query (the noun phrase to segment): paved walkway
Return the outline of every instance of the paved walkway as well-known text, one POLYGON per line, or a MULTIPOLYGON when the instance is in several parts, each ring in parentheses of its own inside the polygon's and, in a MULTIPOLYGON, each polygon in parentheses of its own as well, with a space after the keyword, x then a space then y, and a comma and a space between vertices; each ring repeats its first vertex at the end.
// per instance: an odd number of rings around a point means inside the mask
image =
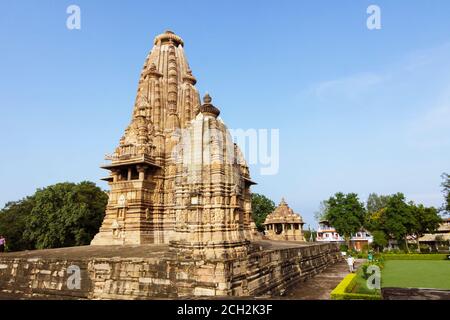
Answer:
MULTIPOLYGON (((286 291, 285 295, 281 297, 277 299, 320 300, 329 300, 331 291, 336 287, 349 272, 348 267, 345 261, 341 261, 329 267, 319 274, 303 282, 299 282, 298 284, 286 291)), ((361 260, 355 262, 357 268, 361 264, 361 260)))

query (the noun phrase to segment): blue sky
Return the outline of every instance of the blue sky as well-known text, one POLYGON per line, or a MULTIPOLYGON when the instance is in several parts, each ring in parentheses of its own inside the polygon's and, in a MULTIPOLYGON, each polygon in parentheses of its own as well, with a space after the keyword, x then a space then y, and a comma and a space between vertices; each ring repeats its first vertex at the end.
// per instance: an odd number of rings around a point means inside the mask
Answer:
POLYGON ((404 192, 408 199, 437 207, 444 201, 440 189, 441 173, 450 171, 450 19, 450 2, 445 0, 425 1, 354 1, 169 1, 0 1, 0 165, 0 205, 33 193, 36 189, 56 182, 91 180, 106 188, 99 180, 106 173, 99 167, 105 154, 113 150, 129 121, 141 67, 156 35, 170 28, 184 39, 186 52, 201 93, 208 91, 222 112, 221 116, 230 128, 280 129, 280 171, 274 176, 260 176, 258 166, 252 166, 253 179, 260 183, 252 190, 265 194, 278 203, 283 195, 289 204, 314 226, 313 215, 320 202, 338 191, 358 193, 363 201, 371 191, 384 194, 404 192), (366 9, 372 3, 381 7, 382 30, 366 29, 366 9), (81 30, 67 30, 66 25, 66 9, 71 3, 81 7, 81 30))

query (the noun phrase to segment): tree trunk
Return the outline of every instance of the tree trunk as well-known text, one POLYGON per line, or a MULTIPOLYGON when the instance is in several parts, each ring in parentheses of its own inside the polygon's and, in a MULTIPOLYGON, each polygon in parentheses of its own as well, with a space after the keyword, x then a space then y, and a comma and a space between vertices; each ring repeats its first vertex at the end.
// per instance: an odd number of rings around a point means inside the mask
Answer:
POLYGON ((410 253, 410 250, 408 244, 407 235, 405 235, 405 245, 408 253, 410 253))
POLYGON ((415 236, 417 237, 417 249, 418 253, 421 253, 420 244, 419 239, 419 235, 415 236))

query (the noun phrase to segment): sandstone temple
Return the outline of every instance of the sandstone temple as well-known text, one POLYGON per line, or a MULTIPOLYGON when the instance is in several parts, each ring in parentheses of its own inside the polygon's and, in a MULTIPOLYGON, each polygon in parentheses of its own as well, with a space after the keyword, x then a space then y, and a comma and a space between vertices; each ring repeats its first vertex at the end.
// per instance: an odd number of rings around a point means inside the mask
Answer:
POLYGON ((294 212, 288 205, 283 198, 281 202, 277 208, 271 213, 267 216, 264 224, 268 239, 277 240, 301 241, 305 241, 303 233, 303 227, 304 223, 302 217, 294 212))
POLYGON ((142 69, 130 122, 116 148, 107 158, 108 163, 102 166, 110 174, 105 178, 110 188, 105 218, 99 231, 89 246, 6 253, 0 253, 0 297, 46 297, 70 299, 140 299, 221 296, 265 296, 276 295, 298 282, 316 274, 341 258, 336 244, 307 244, 292 240, 302 240, 302 222, 283 201, 266 222, 269 231, 273 230, 277 241, 263 239, 256 230, 252 215, 250 187, 255 184, 251 179, 248 166, 238 146, 234 143, 226 126, 219 116, 220 111, 207 93, 202 100, 196 87, 196 81, 185 56, 183 39, 170 30, 156 37, 142 69), (74 272, 79 272, 79 282, 71 283, 74 272))
POLYGON ((136 99, 131 121, 113 154, 106 158, 112 162, 102 167, 110 171, 110 176, 106 178, 111 189, 105 218, 100 231, 91 243, 95 245, 165 243, 201 254, 210 253, 220 255, 243 252, 256 229, 251 216, 251 204, 250 187, 253 183, 250 178, 248 167, 238 147, 234 144, 225 124, 219 117, 220 112, 208 94, 200 102, 199 93, 195 86, 196 82, 188 63, 183 48, 183 40, 172 32, 168 31, 155 38, 153 48, 147 57, 140 76, 136 99))

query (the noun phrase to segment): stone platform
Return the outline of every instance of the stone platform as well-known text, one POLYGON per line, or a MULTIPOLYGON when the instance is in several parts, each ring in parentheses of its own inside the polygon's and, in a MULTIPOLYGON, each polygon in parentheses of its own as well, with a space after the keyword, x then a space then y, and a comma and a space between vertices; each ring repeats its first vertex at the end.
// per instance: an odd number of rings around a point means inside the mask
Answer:
POLYGON ((340 252, 335 244, 319 244, 309 245, 299 242, 272 241, 262 240, 251 243, 248 255, 244 258, 225 260, 211 260, 179 259, 167 245, 90 246, 8 253, 0 253, 0 298, 75 299, 150 299, 195 298, 207 296, 249 296, 276 295, 298 282, 313 276, 340 259, 340 252), (76 279, 80 279, 79 286, 76 279))

